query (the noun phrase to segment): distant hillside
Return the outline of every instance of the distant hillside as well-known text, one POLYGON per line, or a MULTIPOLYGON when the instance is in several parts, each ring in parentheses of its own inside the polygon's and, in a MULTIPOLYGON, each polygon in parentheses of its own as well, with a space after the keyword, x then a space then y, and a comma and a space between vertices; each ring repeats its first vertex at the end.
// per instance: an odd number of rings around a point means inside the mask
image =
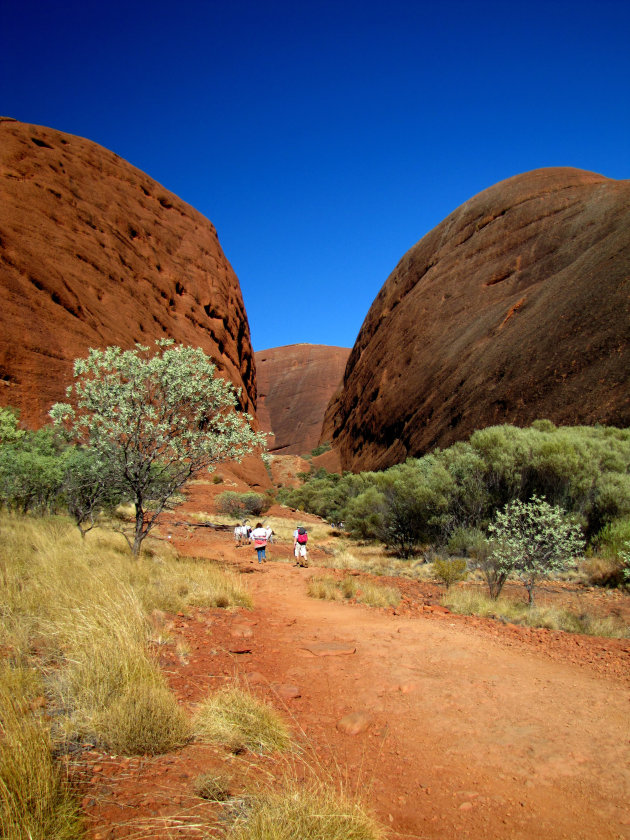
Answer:
POLYGON ((503 181, 467 201, 404 255, 378 294, 364 322, 347 364, 343 386, 328 408, 321 439, 332 439, 344 469, 378 469, 468 437, 475 429, 506 422, 524 426, 541 417, 559 424, 609 424, 624 427, 630 425, 630 181, 615 181, 596 174, 568 168, 541 169, 503 181))
POLYGON ((90 348, 116 344, 126 347, 164 337, 203 348, 235 385, 243 388, 242 405, 255 414, 256 377, 247 318, 238 281, 219 244, 214 226, 194 209, 115 154, 87 140, 47 128, 0 119, 0 404, 17 405, 28 424, 43 423, 51 404, 62 398, 72 377, 72 361, 90 348))
POLYGON ((319 441, 325 409, 331 397, 340 384, 350 349, 320 345, 299 344, 255 352, 258 389, 258 417, 263 430, 273 432, 274 438, 270 439, 270 451, 279 454, 306 454, 316 447, 319 441))

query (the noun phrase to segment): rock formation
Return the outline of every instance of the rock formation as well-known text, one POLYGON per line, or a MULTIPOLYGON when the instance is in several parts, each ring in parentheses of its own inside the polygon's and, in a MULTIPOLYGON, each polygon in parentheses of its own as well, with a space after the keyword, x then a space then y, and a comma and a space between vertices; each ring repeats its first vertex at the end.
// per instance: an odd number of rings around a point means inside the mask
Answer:
POLYGON ((237 277, 223 254, 213 225, 197 211, 113 153, 83 138, 2 118, 0 130, 0 404, 17 406, 26 424, 42 424, 52 403, 63 398, 72 378, 72 359, 85 355, 88 348, 116 344, 125 348, 164 337, 201 348, 215 360, 219 371, 242 389, 241 406, 255 413, 256 380, 249 328, 237 277))
POLYGON ((308 453, 318 445, 325 409, 330 399, 340 384, 350 350, 346 348, 304 344, 299 344, 255 352, 258 389, 258 416, 262 429, 273 433, 274 437, 270 439, 269 450, 276 454, 290 454, 295 455, 308 453))
POLYGON ((348 361, 342 391, 330 402, 321 439, 332 439, 346 470, 381 468, 468 437, 475 429, 505 422, 526 426, 539 417, 560 424, 630 425, 630 181, 615 181, 596 174, 565 167, 536 170, 501 182, 467 201, 420 241, 401 260, 380 291, 368 313, 348 361))

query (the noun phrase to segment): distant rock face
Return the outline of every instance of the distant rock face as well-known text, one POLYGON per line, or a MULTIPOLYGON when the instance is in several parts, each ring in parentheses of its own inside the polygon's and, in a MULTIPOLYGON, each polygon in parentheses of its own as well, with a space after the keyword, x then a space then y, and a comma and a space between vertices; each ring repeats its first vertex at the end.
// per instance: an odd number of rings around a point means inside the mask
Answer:
POLYGON ((117 344, 125 349, 163 337, 201 348, 214 359, 220 373, 242 389, 241 406, 255 413, 256 379, 248 323, 237 278, 222 251, 214 227, 206 218, 140 171, 111 152, 87 140, 46 128, 0 119, 0 404, 18 406, 23 420, 35 426, 44 422, 51 404, 63 398, 72 378, 72 359, 85 355, 88 348, 117 344))
POLYGON ((306 454, 318 445, 325 410, 331 397, 340 384, 350 350, 346 348, 304 344, 299 344, 255 352, 258 388, 258 418, 262 429, 273 433, 269 446, 271 452, 279 454, 306 454))
POLYGON ((593 423, 630 426, 630 181, 614 181, 593 173, 565 168, 536 170, 501 182, 467 201, 404 255, 373 302, 348 361, 343 388, 328 407, 322 436, 332 440, 345 469, 379 469, 468 437, 475 429, 507 422, 524 426, 541 417, 559 424, 593 423))

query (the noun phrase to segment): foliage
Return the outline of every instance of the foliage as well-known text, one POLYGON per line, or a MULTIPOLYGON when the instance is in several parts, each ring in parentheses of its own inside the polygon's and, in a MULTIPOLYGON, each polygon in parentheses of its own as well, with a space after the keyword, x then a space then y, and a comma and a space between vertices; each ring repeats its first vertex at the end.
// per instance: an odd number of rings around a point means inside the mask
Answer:
POLYGON ((514 500, 528 501, 533 495, 544 496, 550 504, 560 506, 581 519, 587 539, 595 542, 608 525, 630 515, 630 430, 601 427, 556 427, 549 421, 541 420, 524 429, 508 425, 492 427, 476 431, 470 439, 380 472, 334 475, 321 470, 306 476, 302 487, 282 490, 282 501, 290 506, 317 514, 332 522, 343 522, 348 533, 360 539, 380 539, 395 547, 400 556, 408 556, 424 541, 447 543, 456 533, 471 530, 484 532, 498 510, 514 500))
POLYGON ((247 516, 256 516, 260 515, 270 507, 271 501, 267 495, 251 492, 243 493, 239 493, 231 491, 225 491, 216 497, 216 507, 218 512, 233 518, 239 520, 247 516))
POLYGON ((461 558, 443 557, 439 557, 434 560, 433 565, 434 573, 445 585, 447 589, 455 583, 465 579, 467 575, 467 564, 465 560, 461 558))
POLYGON ((134 350, 123 351, 117 347, 90 350, 87 359, 76 359, 74 367, 75 381, 67 393, 73 404, 57 404, 50 410, 54 423, 65 428, 71 440, 91 448, 109 465, 135 505, 135 524, 133 539, 127 538, 134 555, 138 555, 142 543, 175 493, 193 476, 226 460, 237 460, 257 447, 264 447, 264 435, 252 432, 249 416, 236 412, 237 396, 231 384, 216 376, 216 367, 202 351, 164 340, 156 342, 155 354, 139 343, 134 350))
POLYGON ((74 520, 82 537, 95 526, 99 515, 104 511, 112 512, 119 504, 126 500, 126 491, 112 462, 104 458, 95 450, 79 446, 67 449, 63 462, 63 472, 59 489, 59 493, 70 515, 74 520))
POLYGON ((32 511, 39 513, 54 512, 59 504, 59 496, 65 468, 63 444, 50 428, 45 428, 38 431, 25 431, 11 440, 0 445, 0 503, 8 509, 25 513, 32 511))
POLYGON ((516 500, 506 505, 504 509, 498 512, 494 521, 488 528, 495 542, 492 557, 500 574, 514 574, 522 580, 528 592, 530 605, 534 603, 534 590, 538 580, 565 569, 574 562, 573 558, 583 550, 584 542, 579 527, 568 521, 559 506, 551 506, 545 499, 535 496, 527 503, 516 500))
POLYGON ((622 569, 624 581, 626 586, 630 586, 630 541, 625 546, 624 550, 620 551, 620 558, 622 562, 622 569))

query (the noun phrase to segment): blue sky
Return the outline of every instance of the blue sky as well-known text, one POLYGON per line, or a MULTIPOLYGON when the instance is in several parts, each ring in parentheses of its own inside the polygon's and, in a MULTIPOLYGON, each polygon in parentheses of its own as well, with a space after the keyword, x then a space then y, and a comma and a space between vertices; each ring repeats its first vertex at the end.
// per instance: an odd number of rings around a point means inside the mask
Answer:
POLYGON ((629 0, 496 2, 307 1, 119 2, 6 0, 0 26, 0 113, 86 137, 115 151, 202 212, 215 224, 224 250, 240 279, 255 350, 299 342, 352 346, 370 304, 402 255, 463 201, 500 180, 542 166, 575 166, 620 179, 630 178, 630 4, 629 0))

